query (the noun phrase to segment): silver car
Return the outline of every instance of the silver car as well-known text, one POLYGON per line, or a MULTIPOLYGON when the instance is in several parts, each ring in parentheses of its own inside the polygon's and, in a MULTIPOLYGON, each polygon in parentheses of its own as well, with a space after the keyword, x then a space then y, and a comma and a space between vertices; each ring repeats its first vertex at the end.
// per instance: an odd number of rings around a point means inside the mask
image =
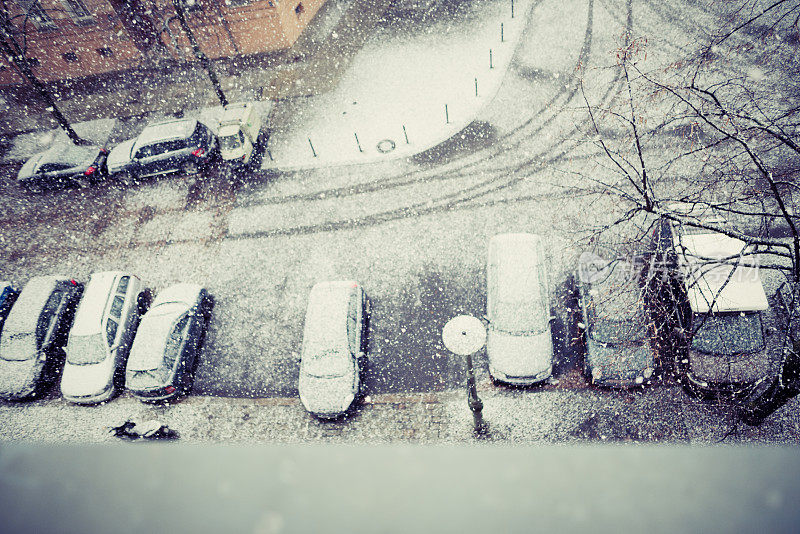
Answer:
POLYGON ((490 239, 487 268, 487 317, 489 324, 487 335, 487 352, 490 374, 493 380, 515 385, 531 385, 547 379, 552 375, 553 351, 550 322, 549 294, 542 241, 539 236, 525 233, 499 234, 490 239))
POLYGON ((298 389, 301 401, 310 413, 323 418, 333 418, 343 415, 363 389, 362 375, 366 362, 367 335, 369 308, 367 296, 359 284, 352 281, 334 281, 315 284, 311 291, 305 320, 298 389))
POLYGON ((149 300, 149 294, 138 277, 126 272, 100 272, 92 275, 79 305, 66 348, 67 356, 61 383, 61 393, 67 401, 82 404, 94 404, 106 401, 115 395, 122 385, 125 364, 139 321, 140 314, 144 313, 149 300))
POLYGON ((580 264, 576 277, 582 322, 578 325, 582 331, 585 344, 584 371, 593 384, 610 387, 631 387, 644 384, 652 377, 655 367, 655 361, 651 331, 637 272, 632 264, 620 261, 610 262, 594 258, 580 264))

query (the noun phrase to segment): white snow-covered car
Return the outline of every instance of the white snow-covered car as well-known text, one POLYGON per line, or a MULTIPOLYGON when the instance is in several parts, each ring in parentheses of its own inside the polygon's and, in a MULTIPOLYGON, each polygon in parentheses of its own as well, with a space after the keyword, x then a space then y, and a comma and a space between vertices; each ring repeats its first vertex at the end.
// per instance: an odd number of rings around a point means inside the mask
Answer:
POLYGON ((492 236, 489 245, 487 267, 487 318, 489 322, 487 336, 487 352, 490 376, 493 380, 514 385, 531 385, 549 378, 552 373, 553 351, 550 323, 549 291, 541 236, 524 233, 511 233, 492 236))
POLYGON ((106 401, 115 395, 122 386, 125 365, 140 317, 145 311, 151 295, 139 278, 131 273, 114 271, 94 273, 91 277, 78 308, 66 348, 67 355, 61 382, 61 392, 66 401, 81 404, 94 404, 106 401))
POLYGON ((309 412, 321 418, 334 418, 343 415, 354 401, 363 391, 362 375, 367 361, 366 353, 369 310, 369 301, 362 287, 355 281, 332 281, 317 283, 311 291, 305 320, 298 389, 301 401, 309 412))

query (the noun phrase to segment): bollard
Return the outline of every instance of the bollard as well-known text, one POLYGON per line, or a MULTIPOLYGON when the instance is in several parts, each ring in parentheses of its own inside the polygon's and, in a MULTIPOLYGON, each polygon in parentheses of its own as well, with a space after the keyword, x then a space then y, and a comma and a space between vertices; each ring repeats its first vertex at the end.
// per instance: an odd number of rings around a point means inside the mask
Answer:
POLYGON ((315 150, 311 141, 310 137, 309 136, 308 141, 310 146, 313 154, 313 157, 317 158, 317 154, 315 150))
POLYGON ((449 119, 448 106, 446 103, 445 105, 446 123, 449 124, 449 119))
POLYGON ((406 143, 407 144, 409 144, 409 140, 407 134, 405 125, 402 125, 402 128, 403 130, 406 143))
POLYGON ((356 141, 359 152, 362 152, 363 154, 362 146, 361 148, 360 143, 356 133, 354 132, 355 141, 356 141))

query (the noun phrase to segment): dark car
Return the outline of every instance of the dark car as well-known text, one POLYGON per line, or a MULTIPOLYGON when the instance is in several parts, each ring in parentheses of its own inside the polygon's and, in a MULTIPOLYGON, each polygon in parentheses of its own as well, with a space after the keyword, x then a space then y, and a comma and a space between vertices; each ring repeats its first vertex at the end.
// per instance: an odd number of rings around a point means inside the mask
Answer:
POLYGON ((31 279, 22 290, 6 320, 0 340, 0 396, 9 400, 20 400, 32 398, 45 392, 54 382, 64 363, 64 348, 75 310, 83 289, 83 285, 67 278, 52 276, 43 276, 31 279))
POLYGON ((663 221, 654 229, 654 268, 661 273, 650 277, 654 304, 654 322, 666 318, 660 344, 674 362, 674 367, 685 386, 692 392, 700 395, 741 392, 764 378, 775 375, 779 350, 775 345, 780 337, 772 335, 775 315, 764 289, 757 266, 749 260, 750 247, 742 241, 722 234, 700 229, 685 228, 668 221, 663 221), (739 257, 735 262, 726 259, 739 257))
POLYGON ((207 325, 210 319, 213 299, 203 287, 193 284, 179 284, 167 288, 158 295, 149 310, 142 318, 133 342, 126 368, 126 387, 140 400, 153 402, 168 400, 190 391, 193 381, 193 374, 199 352, 202 346, 207 325))
POLYGON ((20 186, 31 192, 37 193, 47 189, 54 189, 72 186, 86 187, 108 177, 106 162, 109 155, 107 149, 97 146, 78 146, 70 144, 56 146, 27 160, 20 170, 17 179, 20 186))
POLYGON ((631 263, 619 261, 609 262, 593 256, 590 261, 581 261, 576 278, 582 322, 578 324, 582 331, 585 347, 584 369, 587 377, 593 384, 610 387, 631 387, 644 384, 650 380, 655 370, 655 358, 649 321, 645 308, 642 288, 639 284, 638 272, 631 263))
POLYGON ((130 183, 142 178, 178 172, 193 174, 198 172, 219 154, 219 142, 215 134, 206 126, 197 120, 189 119, 182 119, 160 122, 147 126, 137 138, 126 141, 114 147, 109 155, 107 164, 109 173, 124 183, 130 183))
POLYGON ((4 281, 0 281, 0 335, 2 332, 3 326, 13 304, 19 295, 19 291, 12 283, 4 281))

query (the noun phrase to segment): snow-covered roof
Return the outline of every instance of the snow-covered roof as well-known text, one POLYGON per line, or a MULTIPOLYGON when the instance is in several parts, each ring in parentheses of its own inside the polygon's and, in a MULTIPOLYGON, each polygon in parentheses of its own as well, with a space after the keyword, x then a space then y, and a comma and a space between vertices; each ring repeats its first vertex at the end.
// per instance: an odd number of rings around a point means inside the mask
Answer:
POLYGON ((138 137, 136 142, 137 146, 142 146, 157 141, 190 137, 197 125, 197 120, 193 119, 179 119, 156 123, 147 126, 138 137))
POLYGON ((503 280, 497 287, 498 293, 497 298, 502 301, 515 301, 530 295, 538 295, 543 281, 539 280, 539 270, 534 267, 542 261, 541 248, 542 238, 536 235, 526 233, 498 234, 491 238, 489 250, 490 262, 496 266, 497 281, 503 280))
POLYGON ((767 298, 759 275, 758 268, 749 255, 738 259, 734 257, 750 251, 744 241, 716 233, 702 233, 700 234, 675 234, 675 245, 686 280, 687 292, 691 308, 695 313, 747 311, 760 311, 768 308, 767 298), (715 263, 709 259, 717 258, 721 260, 732 257, 725 263, 715 263))
POLYGON ((139 326, 132 346, 127 365, 127 370, 134 371, 158 369, 163 362, 165 345, 176 321, 186 311, 187 307, 180 303, 168 302, 158 305, 154 304, 151 308, 143 317, 139 326))
POLYGON ((109 299, 109 295, 116 286, 116 281, 126 273, 118 271, 92 273, 89 283, 86 286, 76 314, 73 326, 69 335, 89 335, 101 333, 103 315, 109 299))
POLYGON ((39 276, 31 279, 25 286, 12 307, 4 325, 4 330, 8 332, 35 332, 41 311, 54 289, 59 278, 55 276, 39 276))
POLYGON ((353 288, 358 287, 357 281, 329 281, 315 284, 310 292, 304 328, 304 335, 303 342, 305 351, 310 347, 337 348, 346 337, 346 327, 348 298, 353 288))

